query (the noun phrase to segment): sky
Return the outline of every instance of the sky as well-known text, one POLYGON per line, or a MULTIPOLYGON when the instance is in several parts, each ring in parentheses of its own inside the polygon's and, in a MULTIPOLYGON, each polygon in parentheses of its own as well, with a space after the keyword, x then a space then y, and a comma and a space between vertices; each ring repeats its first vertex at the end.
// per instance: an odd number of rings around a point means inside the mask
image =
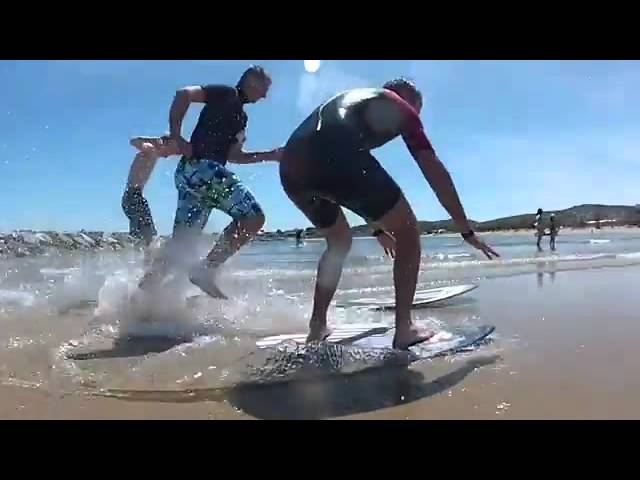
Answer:
MULTIPOLYGON (((318 72, 306 73, 302 60, 52 61, 0 61, 0 232, 14 229, 127 231, 129 224, 119 205, 134 152, 127 142, 133 136, 157 136, 168 130, 168 111, 176 89, 186 86, 213 83, 234 85, 242 72, 251 62, 265 66, 274 81, 267 99, 248 107, 247 150, 271 149, 284 144, 297 125, 323 101, 349 88, 381 86, 386 80, 401 76, 413 79, 425 97, 421 115, 427 135, 452 176, 469 218, 483 220, 522 213, 565 208, 582 203, 640 204, 640 61, 345 61, 322 60, 318 72)), ((229 165, 253 192, 265 210, 268 231, 311 226, 282 191, 276 163, 253 165, 229 165)), ((372 152, 400 185, 421 221, 448 218, 400 138, 372 152)), ((160 159, 145 191, 159 232, 171 233, 177 195, 172 179, 178 158, 160 159)), ((183 124, 183 134, 188 139, 201 108, 193 104, 183 124)), ((212 215, 206 231, 220 231, 230 219, 218 211, 212 215)), ((347 213, 352 225, 364 223, 357 215, 347 213)))

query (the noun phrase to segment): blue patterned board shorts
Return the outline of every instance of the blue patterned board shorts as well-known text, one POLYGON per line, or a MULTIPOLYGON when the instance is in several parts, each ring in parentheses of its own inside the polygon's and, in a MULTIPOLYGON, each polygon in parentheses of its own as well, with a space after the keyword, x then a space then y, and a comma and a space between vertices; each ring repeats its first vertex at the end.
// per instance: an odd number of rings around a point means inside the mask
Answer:
POLYGON ((205 227, 212 209, 220 210, 236 220, 256 215, 263 214, 262 209, 249 189, 238 179, 236 175, 219 162, 214 160, 188 160, 183 157, 176 170, 174 178, 176 187, 178 191, 178 202, 174 225, 174 232, 180 228, 197 228, 201 230, 205 227))

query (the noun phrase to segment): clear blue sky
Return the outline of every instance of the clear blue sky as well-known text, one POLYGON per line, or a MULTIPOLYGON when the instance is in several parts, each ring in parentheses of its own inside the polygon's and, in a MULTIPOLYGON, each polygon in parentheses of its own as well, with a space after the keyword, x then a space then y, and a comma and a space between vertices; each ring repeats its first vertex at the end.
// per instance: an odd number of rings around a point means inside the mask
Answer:
MULTIPOLYGON (((559 209, 582 203, 640 204, 640 62, 627 61, 324 61, 316 74, 305 73, 302 61, 0 61, 0 232, 16 228, 125 230, 129 227, 119 204, 133 152, 127 140, 134 135, 159 135, 168 128, 168 110, 176 88, 192 84, 213 83, 234 84, 248 63, 262 63, 274 77, 269 99, 249 107, 248 149, 267 149, 283 144, 297 124, 325 99, 347 88, 380 85, 386 80, 403 74, 415 80, 426 98, 422 116, 429 137, 454 178, 469 217, 480 220, 544 209, 559 209)), ((231 167, 248 184, 265 208, 268 229, 283 229, 310 225, 281 191, 276 164, 231 167)), ((447 217, 407 152, 401 138, 374 152, 407 194, 420 219, 441 219, 447 217)), ((170 233, 177 198, 172 180, 177 158, 161 159, 145 191, 160 232, 170 233)), ((207 231, 219 231, 229 219, 218 212, 211 217, 207 231)), ((184 124, 184 136, 189 137, 199 109, 192 106, 184 124)), ((348 217, 355 223, 363 223, 354 214, 348 217)))

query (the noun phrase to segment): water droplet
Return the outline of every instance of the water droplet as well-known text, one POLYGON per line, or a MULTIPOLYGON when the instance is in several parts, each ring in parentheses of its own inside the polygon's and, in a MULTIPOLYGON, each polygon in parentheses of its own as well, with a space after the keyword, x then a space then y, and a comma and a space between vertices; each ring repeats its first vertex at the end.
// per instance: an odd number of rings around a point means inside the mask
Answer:
POLYGON ((502 402, 496 406, 497 409, 501 411, 502 412, 495 412, 498 413, 503 413, 510 407, 510 403, 506 402, 502 402))
POLYGON ((194 374, 193 378, 195 379, 199 378, 203 375, 202 372, 196 372, 198 373, 194 374))

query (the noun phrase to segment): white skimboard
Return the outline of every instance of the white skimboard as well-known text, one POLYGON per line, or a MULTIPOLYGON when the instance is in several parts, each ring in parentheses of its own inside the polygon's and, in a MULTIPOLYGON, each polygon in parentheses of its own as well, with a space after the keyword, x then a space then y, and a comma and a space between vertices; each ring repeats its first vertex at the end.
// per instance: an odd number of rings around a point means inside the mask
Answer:
MULTIPOLYGON (((416 291, 413 303, 411 308, 420 308, 467 293, 477 288, 477 285, 469 284, 465 285, 460 285, 448 286, 416 291)), ((380 298, 361 298, 338 302, 337 306, 341 308, 359 307, 374 310, 391 310, 395 309, 395 299, 393 293, 391 296, 380 298)))
MULTIPOLYGON (((335 327, 331 335, 325 341, 332 343, 351 343, 360 339, 373 335, 379 335, 387 332, 393 327, 383 324, 370 324, 347 324, 339 327, 335 327)), ((260 348, 266 348, 273 347, 286 342, 293 342, 300 345, 305 345, 308 332, 302 333, 286 334, 266 337, 261 339, 256 342, 256 346, 260 348)))
MULTIPOLYGON (((479 344, 495 331, 495 325, 463 325, 455 327, 445 327, 435 333, 432 337, 425 341, 414 345, 409 348, 409 361, 414 362, 426 360, 440 356, 451 354, 471 348, 479 344)), ((353 345, 366 351, 377 351, 392 350, 393 332, 389 331, 383 334, 371 335, 355 341, 353 345)))
MULTIPOLYGON (((409 363, 428 359, 466 349, 478 344, 494 332, 495 328, 493 325, 465 325, 454 327, 446 327, 438 331, 430 338, 409 348, 409 363)), ((365 324, 353 324, 334 328, 332 335, 327 338, 326 342, 337 344, 348 344, 370 353, 381 352, 399 352, 391 347, 394 334, 393 327, 383 325, 365 324)), ((287 345, 297 348, 305 344, 307 333, 272 336, 261 339, 255 344, 261 348, 272 348, 287 345)))

